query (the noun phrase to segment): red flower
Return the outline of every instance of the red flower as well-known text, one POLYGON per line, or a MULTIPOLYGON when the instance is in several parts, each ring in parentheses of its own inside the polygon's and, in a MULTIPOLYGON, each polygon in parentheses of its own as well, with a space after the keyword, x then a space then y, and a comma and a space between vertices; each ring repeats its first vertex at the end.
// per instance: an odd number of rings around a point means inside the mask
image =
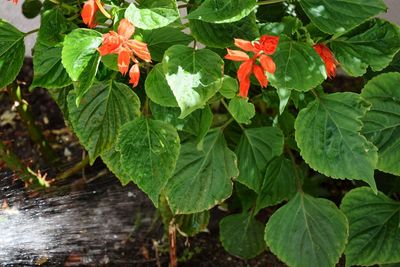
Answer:
POLYGON ((279 37, 263 35, 259 41, 252 42, 240 39, 235 39, 235 45, 245 51, 255 53, 251 59, 248 54, 242 51, 227 49, 228 54, 225 57, 225 59, 236 61, 245 61, 240 66, 237 72, 237 76, 240 84, 240 96, 246 98, 250 87, 250 76, 252 72, 263 88, 268 85, 268 79, 264 72, 266 71, 273 74, 276 70, 276 66, 271 57, 267 56, 275 52, 279 41, 279 37))
POLYGON ((126 19, 121 19, 118 29, 118 33, 111 31, 103 35, 102 47, 101 45, 98 49, 102 57, 108 54, 118 54, 118 67, 121 74, 125 75, 128 71, 131 59, 135 63, 129 71, 130 83, 135 87, 137 86, 140 76, 139 66, 138 61, 135 57, 135 55, 143 60, 147 62, 151 62, 151 56, 149 52, 146 44, 140 41, 131 39, 130 38, 135 31, 135 26, 126 19))
POLYGON ((326 72, 329 78, 331 78, 335 77, 336 73, 336 68, 337 62, 333 54, 329 48, 326 45, 322 44, 317 44, 312 47, 315 49, 315 50, 320 56, 324 62, 326 68, 326 72))
POLYGON ((89 28, 93 28, 97 25, 95 21, 95 15, 98 10, 102 12, 104 16, 110 19, 111 15, 104 9, 103 4, 99 1, 101 0, 89 0, 85 2, 82 10, 81 15, 83 21, 89 28))
MULTIPOLYGON (((19 4, 18 3, 19 0, 13 0, 11 1, 15 4, 19 4)), ((7 0, 9 1, 11 0, 7 0)))

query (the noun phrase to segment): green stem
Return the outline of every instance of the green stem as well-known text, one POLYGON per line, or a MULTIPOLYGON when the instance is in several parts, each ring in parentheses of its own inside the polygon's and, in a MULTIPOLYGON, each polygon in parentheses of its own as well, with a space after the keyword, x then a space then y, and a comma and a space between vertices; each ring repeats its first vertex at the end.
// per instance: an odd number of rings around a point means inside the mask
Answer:
POLYGON ((55 178, 55 181, 59 181, 64 180, 70 177, 76 173, 80 171, 86 167, 89 163, 89 157, 87 156, 84 158, 78 163, 55 178))
POLYGON ((264 0, 266 1, 261 1, 256 4, 259 5, 267 5, 272 4, 279 3, 287 1, 288 0, 264 0))
POLYGON ((29 135, 33 142, 37 143, 40 150, 45 159, 51 162, 56 161, 56 155, 55 153, 49 144, 45 139, 41 131, 35 123, 35 121, 28 104, 22 97, 22 93, 20 88, 17 84, 12 84, 7 88, 9 95, 11 99, 14 103, 18 103, 17 110, 22 120, 26 126, 28 130, 29 135))
POLYGON ((40 29, 38 28, 33 30, 32 30, 25 33, 25 36, 30 35, 30 34, 38 32, 40 29))
POLYGON ((0 161, 4 162, 7 168, 18 174, 22 181, 23 181, 28 184, 33 184, 31 185, 37 186, 39 185, 37 177, 31 173, 27 167, 23 164, 21 162, 17 156, 10 150, 7 148, 5 144, 1 141, 0 142, 0 161))

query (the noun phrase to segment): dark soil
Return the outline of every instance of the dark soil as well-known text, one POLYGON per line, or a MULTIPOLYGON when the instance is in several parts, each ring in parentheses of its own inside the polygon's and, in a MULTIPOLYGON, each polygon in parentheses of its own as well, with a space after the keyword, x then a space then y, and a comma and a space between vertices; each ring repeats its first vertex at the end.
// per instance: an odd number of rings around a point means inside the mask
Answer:
MULTIPOLYGON (((155 210, 151 203, 143 193, 132 184, 124 188, 120 184, 118 180, 109 172, 101 161, 97 160, 93 166, 89 166, 69 178, 44 194, 45 207, 57 206, 57 197, 51 202, 53 196, 80 196, 71 198, 70 203, 78 205, 86 205, 87 209, 97 208, 102 200, 111 203, 115 212, 114 217, 125 218, 131 216, 145 223, 131 222, 136 230, 125 235, 124 239, 112 243, 106 242, 97 244, 94 248, 90 241, 86 247, 84 240, 68 240, 80 245, 78 250, 68 250, 47 256, 26 252, 20 257, 31 261, 31 265, 27 264, 0 262, 0 266, 158 266, 168 266, 168 241, 163 235, 163 226, 157 218, 155 210), (134 201, 126 200, 126 192, 134 192, 135 196, 134 201), (87 255, 94 255, 88 262, 87 255)), ((50 164, 41 157, 37 145, 31 141, 24 124, 15 110, 6 91, 0 91, 0 139, 20 158, 22 162, 33 170, 40 170, 50 178, 54 177, 80 161, 84 155, 84 151, 76 138, 65 124, 60 110, 46 90, 42 89, 36 89, 32 92, 27 91, 32 77, 32 63, 30 59, 26 59, 25 65, 18 78, 22 88, 24 99, 28 102, 39 128, 43 130, 44 134, 60 160, 56 165, 50 164)), ((252 260, 243 260, 226 253, 218 239, 218 223, 216 219, 227 214, 216 209, 212 214, 208 233, 203 233, 193 238, 186 239, 182 237, 178 237, 178 250, 179 266, 284 266, 274 255, 266 252, 252 260)), ((29 208, 34 205, 38 195, 27 192, 18 177, 2 166, 0 161, 0 202, 5 202, 10 206, 17 205, 29 208)))

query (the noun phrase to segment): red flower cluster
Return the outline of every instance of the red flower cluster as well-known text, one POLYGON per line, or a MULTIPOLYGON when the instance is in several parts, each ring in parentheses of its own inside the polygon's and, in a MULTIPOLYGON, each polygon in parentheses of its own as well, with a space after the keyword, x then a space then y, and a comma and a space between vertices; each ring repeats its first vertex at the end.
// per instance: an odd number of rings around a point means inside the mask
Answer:
POLYGON ((103 14, 105 16, 110 19, 111 17, 109 13, 104 9, 103 4, 99 1, 101 0, 89 0, 85 2, 82 10, 81 15, 83 21, 89 28, 93 28, 97 25, 95 21, 95 15, 98 10, 100 10, 103 14))
POLYGON ((140 77, 139 64, 138 60, 134 57, 136 56, 147 62, 151 62, 151 56, 147 48, 147 44, 137 40, 131 39, 130 38, 135 31, 135 26, 126 19, 122 19, 120 22, 117 33, 113 31, 108 32, 110 33, 103 34, 102 46, 97 49, 102 57, 109 54, 118 54, 118 67, 121 74, 125 75, 128 71, 131 59, 135 64, 131 67, 129 71, 130 82, 135 88, 137 85, 140 77))
POLYGON ((248 54, 242 51, 227 49, 228 54, 224 58, 235 61, 245 61, 240 66, 237 72, 237 76, 240 84, 240 96, 246 98, 250 87, 250 76, 252 72, 263 88, 268 85, 268 79, 264 72, 266 71, 273 74, 275 72, 276 68, 274 61, 267 55, 272 55, 276 50, 280 37, 263 35, 259 41, 250 42, 250 41, 239 39, 235 39, 235 45, 245 51, 254 53, 254 55, 250 58, 248 54))
POLYGON ((335 77, 336 73, 336 68, 337 62, 333 54, 329 48, 326 45, 322 44, 317 44, 312 47, 315 49, 315 50, 320 56, 324 62, 326 68, 326 72, 329 78, 331 78, 335 77))

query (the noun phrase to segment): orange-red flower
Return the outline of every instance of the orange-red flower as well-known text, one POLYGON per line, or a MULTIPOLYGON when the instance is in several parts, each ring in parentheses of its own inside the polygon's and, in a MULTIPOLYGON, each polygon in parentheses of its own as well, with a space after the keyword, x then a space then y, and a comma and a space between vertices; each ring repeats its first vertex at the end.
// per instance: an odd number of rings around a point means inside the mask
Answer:
POLYGON ((234 61, 245 61, 240 66, 237 72, 237 76, 240 84, 240 89, 239 96, 246 98, 250 87, 250 75, 253 74, 264 89, 268 84, 268 79, 264 72, 266 71, 273 74, 275 72, 276 68, 274 61, 267 55, 272 55, 276 50, 279 41, 279 37, 264 35, 257 41, 252 42, 240 39, 235 39, 235 45, 245 51, 255 53, 251 58, 248 54, 242 51, 227 49, 228 54, 224 58, 234 61))
MULTIPOLYGON (((13 0, 11 1, 15 4, 19 4, 18 3, 19 0, 13 0)), ((11 0, 7 0, 9 1, 11 0)))
POLYGON ((104 9, 103 4, 99 1, 101 0, 89 0, 85 2, 82 10, 81 15, 83 21, 89 28, 93 28, 97 25, 95 21, 95 15, 98 10, 102 12, 104 16, 110 19, 111 15, 104 9))
POLYGON ((336 68, 337 62, 333 54, 329 48, 326 45, 322 44, 317 44, 312 47, 315 49, 315 50, 320 56, 324 62, 326 68, 326 72, 329 78, 333 78, 336 74, 336 68))
POLYGON ((140 77, 139 64, 138 60, 134 57, 136 56, 147 62, 151 62, 151 56, 147 48, 147 44, 137 40, 131 39, 129 38, 135 33, 135 26, 126 19, 121 19, 118 29, 118 32, 111 31, 103 35, 102 40, 103 38, 102 45, 98 49, 102 57, 108 54, 118 54, 118 67, 121 74, 125 75, 128 71, 131 59, 135 63, 129 71, 130 82, 135 88, 137 85, 140 77))

